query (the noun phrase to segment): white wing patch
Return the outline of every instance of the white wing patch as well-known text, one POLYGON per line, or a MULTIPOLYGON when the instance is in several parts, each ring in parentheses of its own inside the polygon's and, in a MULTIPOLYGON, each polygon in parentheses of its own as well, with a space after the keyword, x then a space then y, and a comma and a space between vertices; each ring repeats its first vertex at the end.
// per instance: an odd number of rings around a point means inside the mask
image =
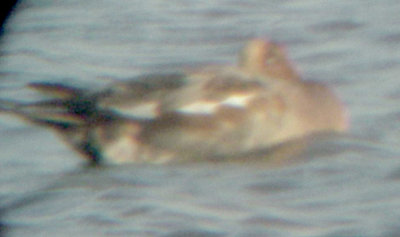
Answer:
POLYGON ((252 94, 236 94, 238 95, 233 95, 225 99, 221 102, 221 105, 227 106, 238 107, 246 107, 249 101, 250 100, 254 97, 253 96, 252 94))
POLYGON ((233 95, 226 98, 221 101, 197 101, 190 104, 185 105, 175 111, 186 114, 195 114, 210 115, 215 114, 220 107, 224 106, 228 106, 238 108, 244 108, 248 105, 249 101, 255 96, 252 94, 235 94, 237 95, 233 95))
POLYGON ((220 103, 208 101, 196 101, 196 102, 186 105, 185 106, 178 109, 177 110, 178 112, 186 114, 201 114, 210 115, 215 113, 220 103))

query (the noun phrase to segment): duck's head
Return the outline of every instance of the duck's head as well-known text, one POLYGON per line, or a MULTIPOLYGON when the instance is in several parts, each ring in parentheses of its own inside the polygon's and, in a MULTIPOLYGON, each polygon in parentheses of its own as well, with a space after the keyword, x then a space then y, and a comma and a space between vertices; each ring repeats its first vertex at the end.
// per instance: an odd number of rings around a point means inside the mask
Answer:
POLYGON ((242 50, 239 56, 239 67, 249 73, 259 76, 264 76, 269 78, 289 80, 298 80, 299 76, 287 57, 285 50, 283 46, 271 41, 263 39, 258 38, 256 39, 250 40, 247 44, 242 50))

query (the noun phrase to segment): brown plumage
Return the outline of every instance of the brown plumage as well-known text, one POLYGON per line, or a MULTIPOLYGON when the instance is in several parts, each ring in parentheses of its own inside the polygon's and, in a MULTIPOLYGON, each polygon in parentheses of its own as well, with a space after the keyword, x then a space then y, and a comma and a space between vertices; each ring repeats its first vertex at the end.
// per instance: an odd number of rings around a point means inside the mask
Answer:
POLYGON ((249 42, 241 52, 237 66, 211 66, 175 74, 146 75, 124 82, 115 82, 104 90, 93 91, 49 83, 34 83, 31 87, 52 97, 51 99, 31 104, 7 103, 0 101, 0 109, 14 113, 34 123, 54 128, 72 147, 85 155, 95 162, 106 160, 113 163, 136 162, 164 163, 174 161, 211 159, 222 157, 229 160, 229 157, 270 147, 311 134, 328 131, 341 132, 347 129, 348 123, 345 111, 341 103, 329 88, 319 83, 303 81, 291 65, 282 46, 266 40, 256 39, 249 42))

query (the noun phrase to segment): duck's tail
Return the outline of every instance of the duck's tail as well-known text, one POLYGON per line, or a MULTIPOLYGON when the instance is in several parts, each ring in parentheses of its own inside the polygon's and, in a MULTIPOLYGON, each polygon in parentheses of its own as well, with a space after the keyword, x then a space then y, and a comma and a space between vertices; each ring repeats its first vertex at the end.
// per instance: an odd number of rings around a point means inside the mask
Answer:
POLYGON ((102 159, 101 150, 96 139, 91 132, 91 128, 99 124, 107 123, 114 118, 111 113, 97 108, 97 97, 91 95, 85 91, 80 89, 59 84, 39 83, 27 85, 33 89, 44 94, 47 98, 39 101, 31 102, 23 102, 4 99, 0 99, 0 113, 6 113, 14 115, 28 122, 53 129, 72 147, 89 158, 92 163, 99 163, 102 159))
POLYGON ((12 113, 18 105, 18 102, 13 101, 9 100, 3 99, 0 98, 0 113, 3 112, 5 112, 12 113))
MULTIPOLYGON (((37 83, 31 83, 27 85, 28 88, 36 91, 45 96, 46 96, 47 100, 45 101, 53 101, 58 100, 58 101, 71 99, 79 97, 85 92, 82 89, 70 86, 63 85, 58 83, 39 82, 37 83)), ((18 101, 0 98, 0 112, 18 113, 21 108, 25 107, 29 104, 18 101)), ((40 104, 40 103, 31 103, 28 105, 40 104)))
POLYGON ((13 115, 18 117, 24 120, 35 124, 59 127, 64 127, 72 125, 76 125, 83 121, 82 119, 69 113, 68 112, 66 107, 55 101, 48 101, 32 103, 24 103, 10 100, 0 99, 0 113, 5 113, 13 115))
POLYGON ((94 102, 81 97, 84 92, 81 89, 54 83, 33 83, 28 85, 28 87, 37 91, 47 96, 48 98, 41 101, 31 102, 29 103, 5 99, 0 99, 0 113, 7 113, 15 115, 25 120, 36 124, 49 126, 60 127, 79 125, 86 122, 85 120, 91 115, 95 109, 94 102))

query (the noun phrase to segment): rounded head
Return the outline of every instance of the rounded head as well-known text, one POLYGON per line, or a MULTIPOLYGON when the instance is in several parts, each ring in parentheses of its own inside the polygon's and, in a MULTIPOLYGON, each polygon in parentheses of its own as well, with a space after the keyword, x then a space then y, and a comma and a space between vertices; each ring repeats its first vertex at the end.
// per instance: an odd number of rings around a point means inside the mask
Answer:
POLYGON ((253 39, 248 42, 246 46, 242 50, 239 59, 239 67, 249 72, 257 75, 261 75, 266 77, 279 79, 290 80, 298 80, 299 76, 295 70, 287 57, 284 47, 278 44, 268 40, 262 39, 253 39))

